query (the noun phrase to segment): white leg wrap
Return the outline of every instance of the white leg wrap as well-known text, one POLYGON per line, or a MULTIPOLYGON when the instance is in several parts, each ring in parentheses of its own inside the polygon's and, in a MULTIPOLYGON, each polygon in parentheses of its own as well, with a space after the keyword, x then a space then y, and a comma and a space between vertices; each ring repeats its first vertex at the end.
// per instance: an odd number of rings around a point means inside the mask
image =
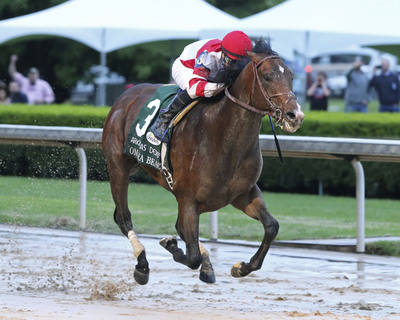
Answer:
POLYGON ((208 258, 209 256, 209 254, 206 248, 204 247, 200 241, 199 242, 199 246, 200 252, 202 256, 203 257, 204 257, 208 258))
POLYGON ((133 230, 130 230, 128 233, 128 237, 132 245, 134 254, 136 258, 144 251, 144 247, 139 240, 133 230))

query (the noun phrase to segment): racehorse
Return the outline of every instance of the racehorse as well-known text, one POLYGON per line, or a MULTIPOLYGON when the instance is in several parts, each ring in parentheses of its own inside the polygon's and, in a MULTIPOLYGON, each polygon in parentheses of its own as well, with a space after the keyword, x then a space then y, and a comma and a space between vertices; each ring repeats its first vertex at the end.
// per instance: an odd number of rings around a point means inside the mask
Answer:
MULTIPOLYGON (((264 228, 264 236, 259 248, 248 263, 242 262, 235 264, 231 270, 232 277, 243 277, 260 268, 272 242, 278 233, 279 225, 277 221, 267 210, 262 194, 256 183, 260 175, 262 164, 262 158, 259 145, 259 135, 262 117, 267 114, 273 117, 276 123, 286 132, 294 132, 301 126, 304 116, 292 90, 293 74, 278 55, 267 44, 258 49, 248 53, 248 62, 231 85, 219 99, 202 99, 175 128, 171 139, 170 160, 173 170, 173 191, 169 188, 160 171, 146 166, 142 166, 161 186, 173 193, 178 203, 178 215, 175 227, 180 237, 186 244, 186 254, 179 248, 175 238, 164 239, 159 243, 172 254, 174 260, 187 266, 192 269, 197 269, 201 264, 200 279, 206 283, 215 283, 215 276, 207 251, 199 241, 199 217, 201 213, 214 211, 231 204, 252 218, 261 222, 264 228)), ((140 167, 136 160, 123 153, 125 142, 129 131, 142 106, 154 93, 161 84, 140 84, 129 89, 119 97, 110 111, 105 123, 102 140, 104 154, 106 158, 112 194, 115 204, 114 219, 121 231, 131 242, 137 261, 134 273, 135 280, 140 284, 147 284, 149 276, 149 267, 144 247, 137 237, 133 229, 128 203, 127 193, 130 176, 140 167)))

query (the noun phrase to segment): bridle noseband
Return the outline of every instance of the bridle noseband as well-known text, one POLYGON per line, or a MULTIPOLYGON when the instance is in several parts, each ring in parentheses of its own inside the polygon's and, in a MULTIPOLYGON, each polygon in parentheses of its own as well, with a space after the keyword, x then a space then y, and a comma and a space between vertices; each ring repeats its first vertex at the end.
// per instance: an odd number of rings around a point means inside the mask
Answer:
POLYGON ((279 124, 282 120, 282 112, 278 106, 272 101, 272 97, 273 98, 286 95, 288 97, 285 103, 286 105, 290 99, 296 99, 296 97, 292 91, 285 93, 279 93, 271 95, 266 91, 262 85, 261 80, 257 71, 259 67, 263 63, 267 60, 272 59, 280 59, 280 57, 276 55, 271 55, 262 59, 257 63, 252 61, 254 75, 253 80, 252 91, 250 97, 249 103, 246 103, 232 96, 226 86, 225 93, 228 98, 237 104, 246 109, 252 112, 265 116, 266 114, 270 114, 275 120, 279 124), (256 80, 263 96, 272 108, 272 110, 267 111, 259 109, 254 107, 249 104, 253 97, 256 84, 256 80))

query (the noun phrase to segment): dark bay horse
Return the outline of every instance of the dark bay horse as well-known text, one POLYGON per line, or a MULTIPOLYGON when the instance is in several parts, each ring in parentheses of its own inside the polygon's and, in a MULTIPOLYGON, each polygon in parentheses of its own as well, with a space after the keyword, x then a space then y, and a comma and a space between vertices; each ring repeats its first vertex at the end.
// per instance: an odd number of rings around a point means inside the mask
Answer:
MULTIPOLYGON (((175 128, 171 143, 170 157, 173 169, 173 193, 178 203, 177 232, 186 245, 186 254, 179 248, 175 238, 163 239, 160 243, 173 255, 173 259, 193 269, 197 269, 201 265, 200 280, 211 283, 216 281, 207 251, 199 241, 199 215, 204 212, 214 211, 231 204, 252 218, 261 222, 264 228, 264 237, 258 250, 248 263, 242 262, 235 264, 230 272, 235 277, 242 277, 260 268, 272 242, 278 233, 279 224, 268 211, 260 190, 256 184, 261 171, 262 159, 259 144, 259 135, 262 117, 267 113, 274 117, 276 123, 288 132, 295 132, 301 125, 304 115, 292 91, 293 74, 274 51, 269 47, 263 52, 248 52, 249 62, 243 69, 232 85, 220 99, 202 100, 194 108, 175 128)), ((138 114, 141 107, 153 94, 160 85, 152 84, 142 84, 133 87, 122 94, 111 109, 104 126, 103 137, 103 150, 106 158, 112 194, 115 204, 114 219, 123 233, 131 241, 138 263, 135 268, 134 277, 139 284, 146 284, 149 276, 149 268, 144 248, 133 230, 127 196, 129 177, 140 167, 135 160, 123 154, 124 146, 130 127, 138 114)), ((165 189, 170 190, 159 171, 145 166, 143 168, 165 189)))

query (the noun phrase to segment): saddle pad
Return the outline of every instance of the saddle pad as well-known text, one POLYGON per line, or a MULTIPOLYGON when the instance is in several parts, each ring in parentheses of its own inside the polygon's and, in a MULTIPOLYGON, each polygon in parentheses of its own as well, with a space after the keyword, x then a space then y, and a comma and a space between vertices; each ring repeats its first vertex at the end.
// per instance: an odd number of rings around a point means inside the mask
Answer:
POLYGON ((165 85, 158 88, 152 97, 142 106, 138 116, 133 123, 131 127, 125 144, 124 153, 125 154, 133 157, 141 164, 153 167, 161 171, 161 144, 159 140, 150 139, 154 136, 147 131, 149 129, 157 117, 159 112, 159 109, 166 108, 178 92, 179 87, 175 85, 165 85))

